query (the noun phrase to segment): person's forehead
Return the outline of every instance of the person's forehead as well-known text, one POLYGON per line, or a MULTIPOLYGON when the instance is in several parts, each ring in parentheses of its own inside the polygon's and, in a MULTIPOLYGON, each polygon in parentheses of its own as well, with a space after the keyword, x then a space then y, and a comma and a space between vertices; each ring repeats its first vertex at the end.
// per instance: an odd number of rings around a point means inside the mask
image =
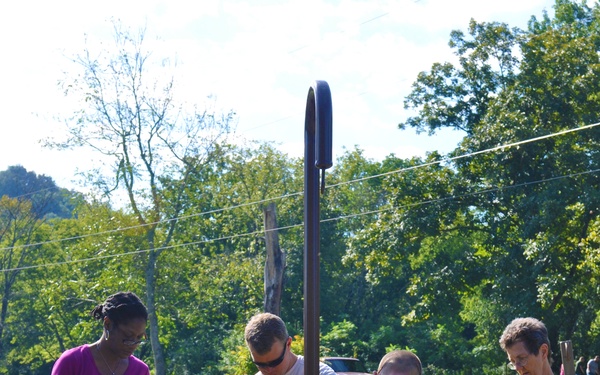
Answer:
POLYGON ((116 328, 122 332, 132 334, 136 334, 140 332, 145 332, 147 323, 144 319, 134 319, 125 323, 121 323, 116 328))
POLYGON ((511 357, 518 357, 530 354, 524 343, 520 341, 511 346, 506 348, 507 354, 511 357))
POLYGON ((282 349, 285 344, 277 343, 279 342, 275 341, 271 345, 269 350, 263 353, 262 354, 257 351, 250 345, 249 344, 249 349, 253 358, 268 358, 274 356, 275 356, 276 359, 281 353, 282 349))
POLYGON ((402 371, 396 368, 383 368, 381 372, 378 374, 383 375, 419 375, 418 370, 413 368, 407 371, 407 370, 402 371))

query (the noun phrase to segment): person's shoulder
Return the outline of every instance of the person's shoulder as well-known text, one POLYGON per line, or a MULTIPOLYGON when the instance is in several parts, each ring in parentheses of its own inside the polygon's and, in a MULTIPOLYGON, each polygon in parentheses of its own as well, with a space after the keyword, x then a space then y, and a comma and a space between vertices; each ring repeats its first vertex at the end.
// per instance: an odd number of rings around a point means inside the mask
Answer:
POLYGON ((131 367, 133 371, 134 369, 136 374, 140 373, 141 374, 149 374, 149 367, 145 362, 138 358, 132 355, 129 357, 130 363, 130 367, 131 367))
POLYGON ((320 362, 319 365, 319 374, 322 375, 336 375, 335 371, 329 366, 327 364, 320 362))
POLYGON ((66 350, 60 355, 59 360, 62 359, 70 359, 72 358, 78 360, 86 355, 86 353, 89 349, 88 345, 82 345, 80 346, 71 348, 66 350))
MULTIPOLYGON (((336 374, 333 369, 329 366, 322 362, 319 362, 319 375, 336 375, 336 374)), ((298 357, 297 364, 299 363, 302 367, 302 371, 304 367, 304 357, 300 355, 296 356, 298 357)))
POLYGON ((68 349, 63 352, 56 361, 53 366, 52 374, 62 374, 71 373, 72 370, 76 369, 81 368, 87 357, 92 355, 89 351, 89 347, 85 345, 80 346, 68 349))

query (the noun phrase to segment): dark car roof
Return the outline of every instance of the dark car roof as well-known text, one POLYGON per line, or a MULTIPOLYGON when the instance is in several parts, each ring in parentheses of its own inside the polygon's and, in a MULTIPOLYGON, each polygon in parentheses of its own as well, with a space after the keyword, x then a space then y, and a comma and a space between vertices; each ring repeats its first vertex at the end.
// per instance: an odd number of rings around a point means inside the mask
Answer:
POLYGON ((323 360, 339 359, 343 360, 356 361, 360 361, 359 359, 350 357, 323 357, 323 360))
POLYGON ((356 374, 372 375, 365 371, 363 363, 359 359, 350 357, 325 357, 321 360, 327 364, 339 375, 358 375, 356 374))

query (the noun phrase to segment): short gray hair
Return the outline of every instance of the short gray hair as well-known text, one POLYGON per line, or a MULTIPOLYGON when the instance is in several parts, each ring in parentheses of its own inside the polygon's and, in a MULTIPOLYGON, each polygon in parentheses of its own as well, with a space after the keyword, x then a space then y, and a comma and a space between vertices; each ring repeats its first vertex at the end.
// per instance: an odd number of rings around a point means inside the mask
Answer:
POLYGON ((548 337, 548 332, 546 326, 538 319, 530 317, 518 318, 512 320, 510 324, 506 326, 502 335, 499 340, 501 348, 506 351, 506 349, 519 342, 523 342, 524 345, 529 353, 535 355, 539 355, 539 348, 545 343, 548 347, 548 359, 551 364, 551 350, 550 341, 548 337))

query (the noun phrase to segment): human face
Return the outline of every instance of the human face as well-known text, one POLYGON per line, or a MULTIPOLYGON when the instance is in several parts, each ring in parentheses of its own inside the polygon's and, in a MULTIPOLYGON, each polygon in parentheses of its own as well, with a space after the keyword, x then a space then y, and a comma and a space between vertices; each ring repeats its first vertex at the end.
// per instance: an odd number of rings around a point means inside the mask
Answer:
POLYGON ((117 326, 113 325, 110 331, 109 340, 111 343, 111 349, 116 356, 122 358, 126 358, 133 354, 134 350, 146 340, 146 320, 142 319, 135 319, 123 324, 117 326))
POLYGON ((253 363, 257 366, 260 372, 264 374, 275 375, 282 375, 288 370, 286 359, 291 338, 288 338, 285 342, 275 341, 268 352, 262 355, 258 354, 251 347, 250 349, 253 363))
POLYGON ((549 364, 547 359, 548 349, 547 344, 542 344, 539 349, 538 355, 534 355, 529 352, 523 342, 518 342, 510 347, 505 348, 510 362, 514 367, 517 372, 521 375, 545 375, 547 368, 549 368, 549 364))

